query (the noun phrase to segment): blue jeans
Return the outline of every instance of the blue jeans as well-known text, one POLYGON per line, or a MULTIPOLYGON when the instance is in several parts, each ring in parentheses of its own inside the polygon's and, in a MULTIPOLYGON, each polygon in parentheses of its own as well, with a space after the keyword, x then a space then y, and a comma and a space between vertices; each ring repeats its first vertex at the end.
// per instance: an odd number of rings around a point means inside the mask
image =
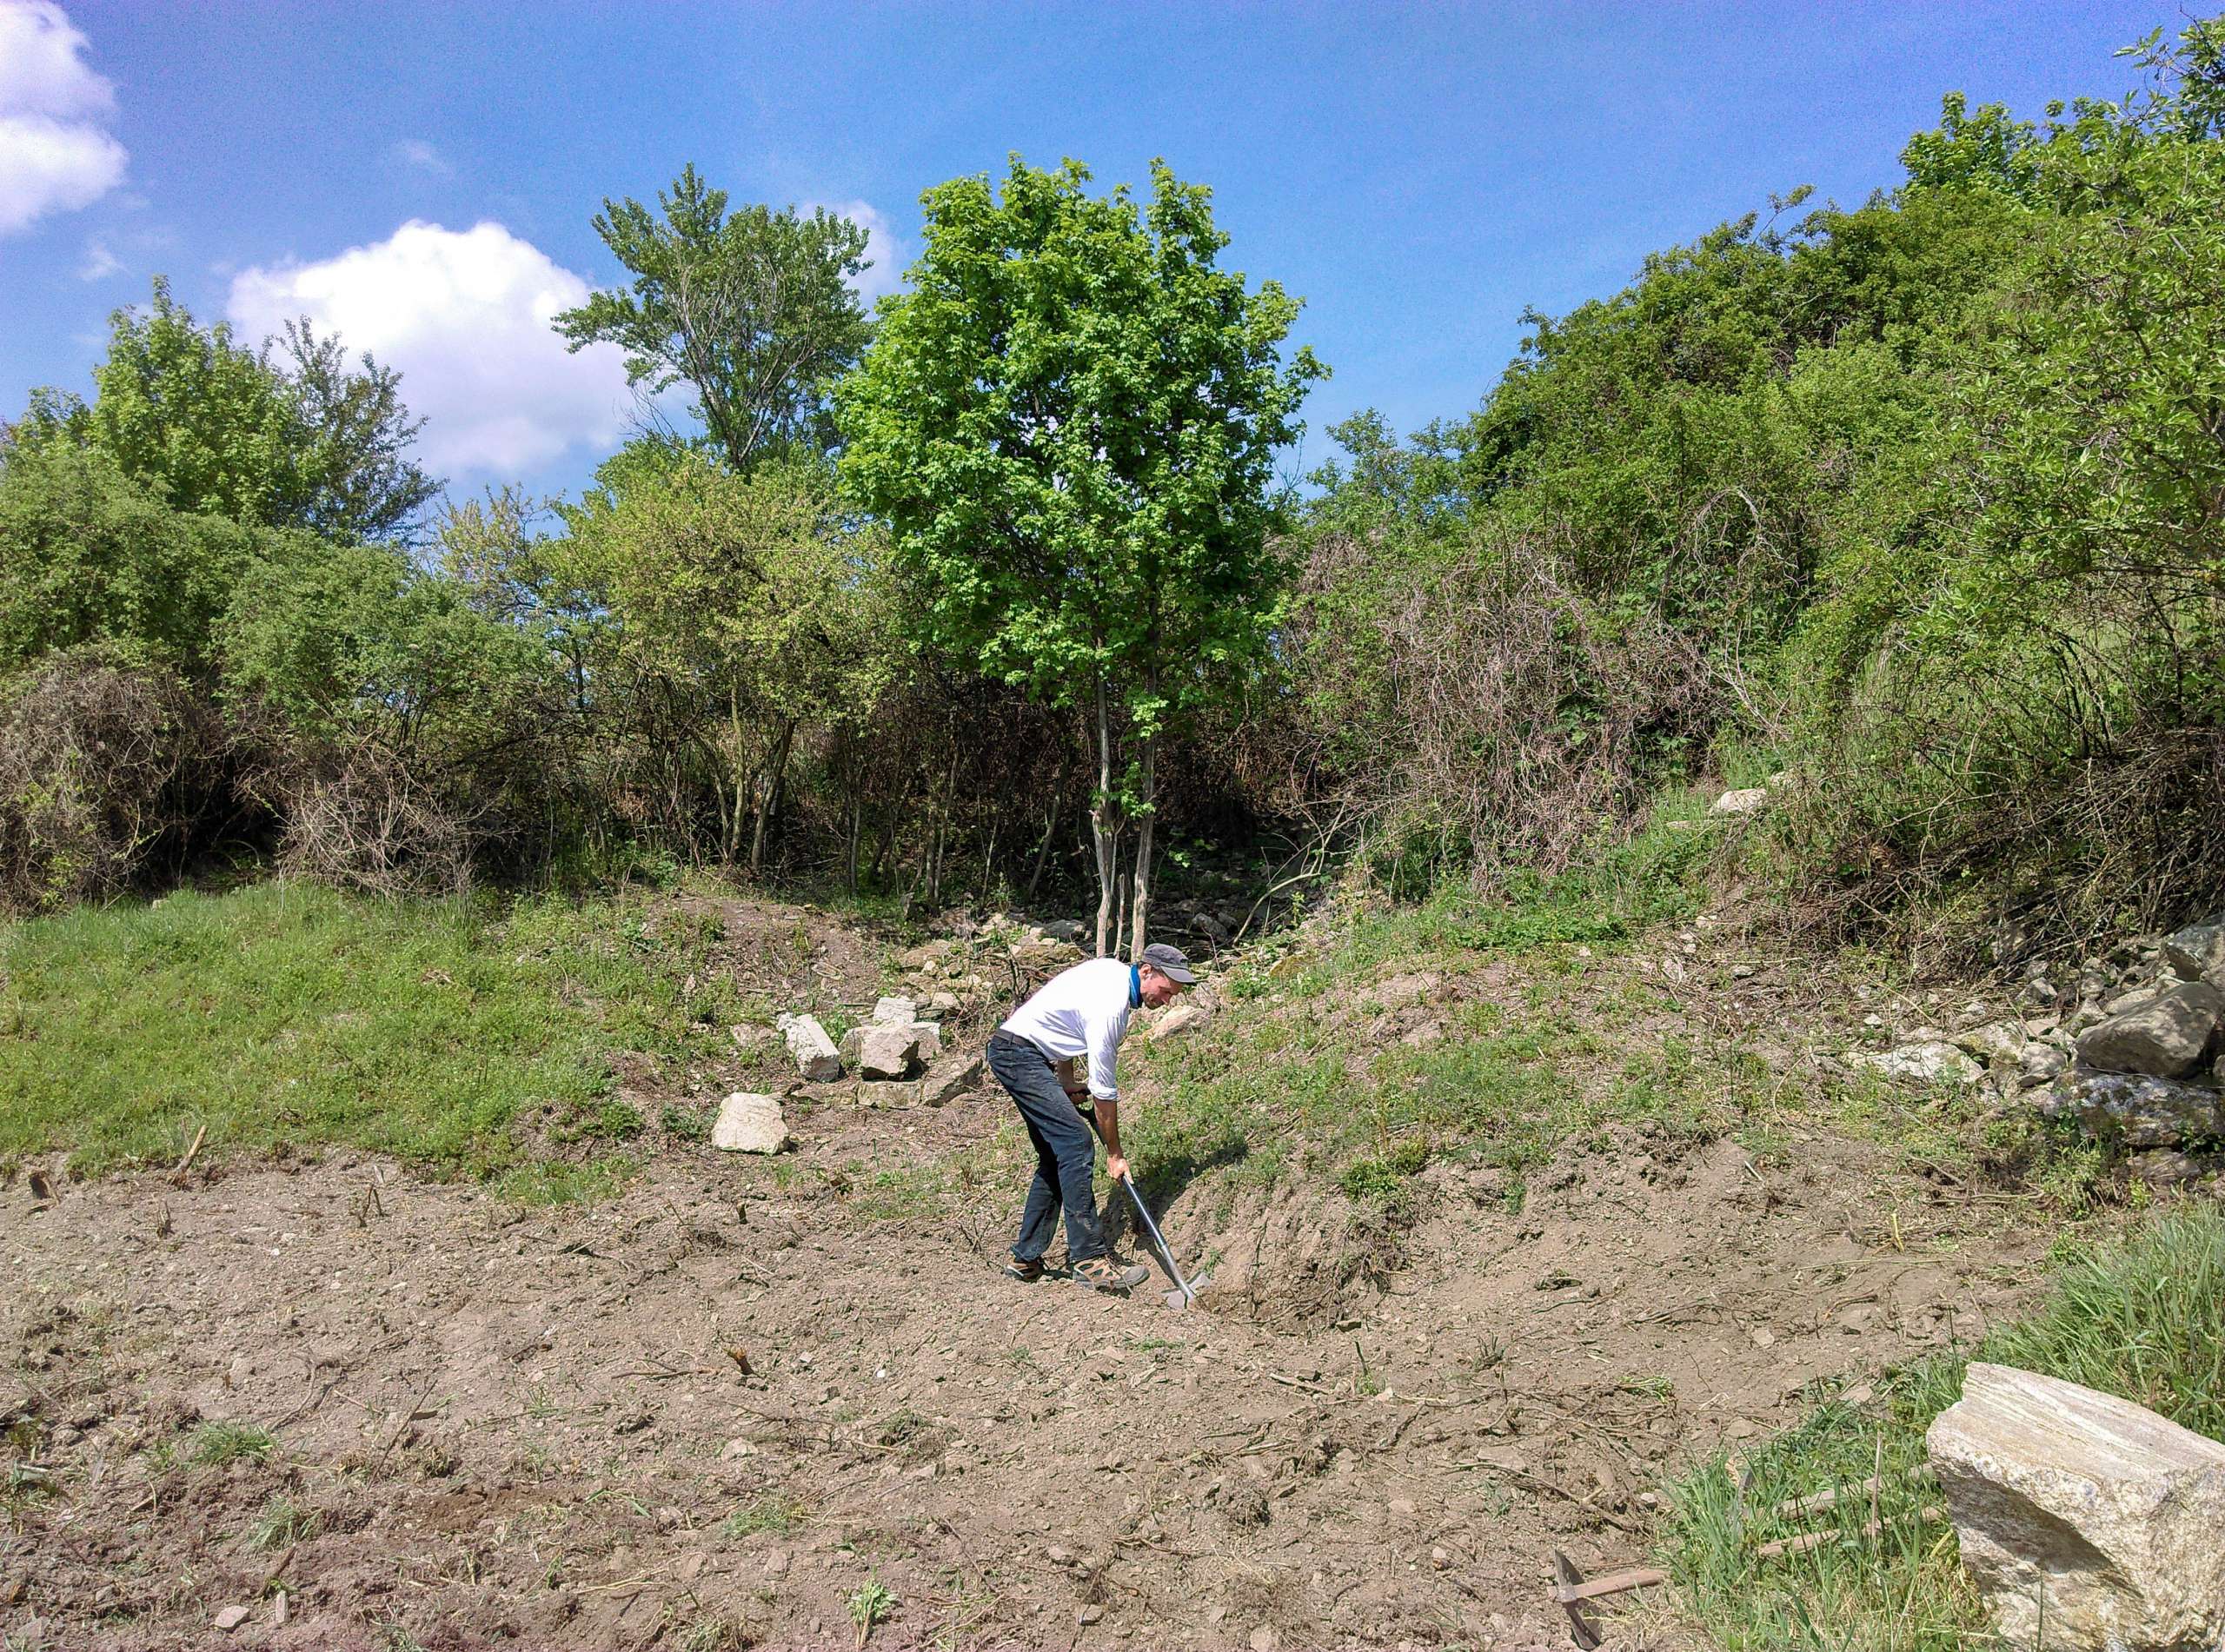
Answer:
POLYGON ((1106 1248, 1094 1200, 1095 1140, 1093 1130, 1059 1085, 1053 1063, 1034 1043, 1000 1031, 992 1037, 986 1052, 989 1069, 1015 1101, 1039 1158, 1011 1254, 1021 1261, 1039 1261, 1050 1244, 1054 1220, 1063 1206, 1069 1263, 1104 1255, 1106 1248))

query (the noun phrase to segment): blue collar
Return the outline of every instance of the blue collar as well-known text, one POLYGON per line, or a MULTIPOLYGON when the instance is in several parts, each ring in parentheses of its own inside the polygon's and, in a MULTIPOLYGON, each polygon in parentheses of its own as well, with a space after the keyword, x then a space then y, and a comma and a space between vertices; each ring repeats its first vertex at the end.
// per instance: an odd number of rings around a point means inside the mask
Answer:
POLYGON ((1139 967, 1132 965, 1130 973, 1129 1007, 1132 1010, 1141 1006, 1139 967))

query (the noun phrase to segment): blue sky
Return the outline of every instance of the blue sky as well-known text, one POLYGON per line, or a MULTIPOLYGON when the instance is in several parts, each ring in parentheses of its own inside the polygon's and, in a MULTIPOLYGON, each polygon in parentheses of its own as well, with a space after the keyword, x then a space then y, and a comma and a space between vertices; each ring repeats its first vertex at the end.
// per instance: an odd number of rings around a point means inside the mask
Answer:
POLYGON ((588 226, 604 196, 650 196, 690 160, 738 200, 829 203, 873 227, 884 285, 918 249, 919 193, 948 176, 1078 156, 1106 183, 1141 179, 1153 155, 1212 189, 1232 264, 1306 300, 1297 332, 1335 371, 1306 408, 1312 433, 1294 468, 1324 456, 1325 426, 1358 407, 1379 407, 1402 430, 1474 407, 1518 345, 1525 305, 1557 311, 1624 284, 1647 251, 1690 237, 1803 182, 1847 204, 1897 180, 1896 152, 1952 89, 2035 116, 2050 96, 2122 92, 2132 74, 2110 51, 2179 15, 2176 4, 2060 3, 1279 5, 336 4, 0 0, 0 416, 18 413, 35 384, 84 389, 113 307, 143 300, 157 271, 198 315, 257 333, 306 309, 403 369, 405 395, 430 417, 424 456, 460 490, 516 481, 540 493, 573 490, 624 433, 629 411, 615 362, 551 346, 545 315, 621 274, 588 226))

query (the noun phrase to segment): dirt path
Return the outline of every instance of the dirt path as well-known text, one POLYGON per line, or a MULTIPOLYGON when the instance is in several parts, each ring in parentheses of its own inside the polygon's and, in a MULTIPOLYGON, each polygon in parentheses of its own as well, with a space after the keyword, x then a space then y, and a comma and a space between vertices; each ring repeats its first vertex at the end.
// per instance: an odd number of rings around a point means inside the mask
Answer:
MULTIPOLYGON (((1230 1293, 1187 1314, 997 1276, 1008 1164, 972 1191, 978 1219, 928 1222, 873 1203, 887 1178, 993 1137, 1006 1110, 986 1094, 930 1113, 827 1106, 800 1124, 800 1149, 775 1161, 668 1157, 608 1204, 525 1215, 486 1193, 337 1158, 309 1167, 220 1169, 182 1189, 158 1177, 0 1193, 0 1246, 13 1280, 0 1328, 18 1357, 15 1443, 55 1479, 12 1492, 0 1556, 0 1628, 13 1646, 439 1649, 486 1646, 855 1647, 850 1602, 874 1578, 894 1597, 872 1647, 1565 1645, 1541 1584, 1552 1545, 1595 1569, 1644 1555, 1647 1485, 1698 1451, 1790 1418, 1790 1399, 1815 1378, 1872 1370, 2022 1299, 2039 1238, 1989 1204, 1920 1192, 1866 1148, 1815 1138, 1770 1170, 1727 1140, 1684 1151, 1630 1135, 1561 1158, 1511 1216, 1489 1175, 1433 1171, 1431 1208, 1388 1287, 1331 1328, 1277 1331, 1230 1293), (206 1423, 252 1423, 276 1440, 269 1462, 189 1463, 206 1423)), ((1167 1221, 1177 1245, 1237 1254, 1293 1214, 1261 1208, 1216 1217, 1186 1198, 1167 1221)))

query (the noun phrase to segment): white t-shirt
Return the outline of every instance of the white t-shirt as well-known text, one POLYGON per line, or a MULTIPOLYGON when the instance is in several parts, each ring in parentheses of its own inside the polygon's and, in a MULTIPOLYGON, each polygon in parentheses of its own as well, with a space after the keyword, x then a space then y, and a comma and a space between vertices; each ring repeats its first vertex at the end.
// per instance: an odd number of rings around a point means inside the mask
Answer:
POLYGON ((1113 957, 1086 960, 1056 975, 1015 1012, 1000 1028, 1031 1041, 1054 1061, 1088 1057, 1087 1088, 1093 1099, 1116 1101, 1115 1057, 1131 1014, 1134 972, 1130 965, 1113 957))

